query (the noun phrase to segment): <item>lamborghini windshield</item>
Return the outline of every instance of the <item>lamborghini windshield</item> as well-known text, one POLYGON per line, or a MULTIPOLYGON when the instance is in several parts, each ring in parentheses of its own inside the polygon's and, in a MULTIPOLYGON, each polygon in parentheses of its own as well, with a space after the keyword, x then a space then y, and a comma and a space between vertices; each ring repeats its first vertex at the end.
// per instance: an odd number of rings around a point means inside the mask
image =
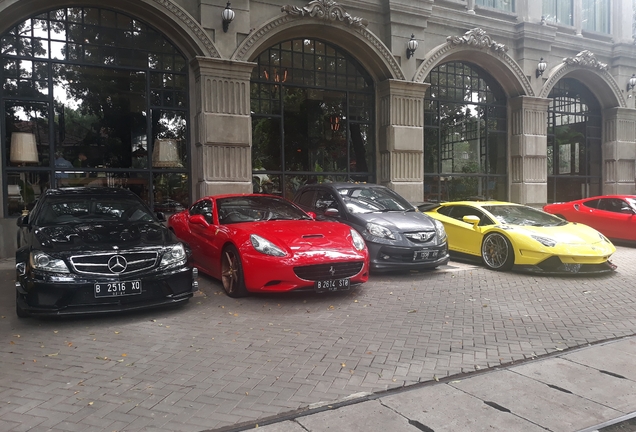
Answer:
POLYGON ((505 224, 525 226, 560 226, 568 223, 560 218, 530 207, 513 205, 490 205, 488 206, 483 206, 484 210, 488 211, 498 223, 505 224))

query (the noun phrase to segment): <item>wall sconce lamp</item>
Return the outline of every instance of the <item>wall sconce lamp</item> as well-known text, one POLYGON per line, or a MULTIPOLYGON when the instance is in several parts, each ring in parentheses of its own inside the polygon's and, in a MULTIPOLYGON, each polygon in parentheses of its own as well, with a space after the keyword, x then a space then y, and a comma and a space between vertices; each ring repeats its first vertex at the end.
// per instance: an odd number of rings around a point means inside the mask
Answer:
POLYGON ((542 58, 540 58, 540 60, 538 64, 537 63, 536 76, 537 78, 543 75, 544 72, 547 68, 547 62, 542 58))
POLYGON ((410 39, 407 43, 407 47, 406 54, 407 59, 411 58, 418 47, 418 43, 416 39, 415 38, 414 34, 412 34, 410 39))
POLYGON ((156 139, 154 145, 152 156, 152 166, 156 168, 168 168, 183 167, 178 154, 177 143, 175 139, 156 139))
POLYGON ((627 86, 627 90, 628 92, 632 90, 635 86, 636 88, 636 74, 633 74, 629 80, 627 86))
MULTIPOLYGON (((14 132, 11 136, 10 161, 23 167, 27 164, 37 164, 39 160, 35 133, 14 132)), ((21 193, 24 205, 22 215, 28 214, 27 205, 27 190, 30 186, 26 180, 24 172, 20 172, 20 183, 21 193)))
POLYGON ((222 17, 223 31, 226 32, 228 31, 229 25, 233 20, 235 17, 235 12, 231 9, 229 0, 226 6, 222 13, 222 17))

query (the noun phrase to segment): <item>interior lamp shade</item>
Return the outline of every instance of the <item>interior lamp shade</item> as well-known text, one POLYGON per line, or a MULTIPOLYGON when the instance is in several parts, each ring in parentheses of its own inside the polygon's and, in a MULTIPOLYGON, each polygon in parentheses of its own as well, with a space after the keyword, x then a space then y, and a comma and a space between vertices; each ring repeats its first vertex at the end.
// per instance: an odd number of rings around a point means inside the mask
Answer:
POLYGON ((152 163, 153 167, 182 167, 178 153, 176 140, 170 139, 157 139, 154 144, 152 159, 152 163))
POLYGON ((11 162, 20 164, 31 163, 39 163, 35 134, 22 132, 14 132, 11 136, 10 159, 11 162))

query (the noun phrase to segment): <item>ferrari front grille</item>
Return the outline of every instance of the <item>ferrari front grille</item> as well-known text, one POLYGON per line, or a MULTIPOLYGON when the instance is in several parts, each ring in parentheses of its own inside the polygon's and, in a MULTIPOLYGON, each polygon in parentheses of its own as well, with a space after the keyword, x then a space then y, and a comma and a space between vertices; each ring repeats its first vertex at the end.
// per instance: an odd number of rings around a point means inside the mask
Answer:
POLYGON ((312 281, 334 279, 339 279, 351 277, 357 274, 362 270, 364 263, 360 261, 356 262, 349 262, 326 264, 321 264, 306 266, 294 267, 294 272, 299 278, 312 281))

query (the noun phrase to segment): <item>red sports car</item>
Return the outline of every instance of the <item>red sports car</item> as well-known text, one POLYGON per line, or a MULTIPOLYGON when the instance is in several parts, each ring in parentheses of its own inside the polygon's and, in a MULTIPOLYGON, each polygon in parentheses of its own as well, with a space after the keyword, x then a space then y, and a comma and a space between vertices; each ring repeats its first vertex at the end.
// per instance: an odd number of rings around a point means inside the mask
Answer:
POLYGON ((230 297, 242 297, 251 292, 282 292, 300 289, 311 289, 318 292, 348 290, 352 286, 368 281, 369 259, 364 240, 356 230, 337 222, 317 221, 294 204, 278 196, 255 194, 235 194, 204 197, 187 209, 171 216, 168 221, 168 227, 191 248, 194 266, 203 272, 222 281, 223 288, 230 297))
POLYGON ((636 241, 636 195, 609 195, 607 196, 597 196, 569 202, 549 204, 543 207, 544 211, 561 217, 571 222, 578 222, 589 226, 604 234, 608 238, 618 240, 636 241))

